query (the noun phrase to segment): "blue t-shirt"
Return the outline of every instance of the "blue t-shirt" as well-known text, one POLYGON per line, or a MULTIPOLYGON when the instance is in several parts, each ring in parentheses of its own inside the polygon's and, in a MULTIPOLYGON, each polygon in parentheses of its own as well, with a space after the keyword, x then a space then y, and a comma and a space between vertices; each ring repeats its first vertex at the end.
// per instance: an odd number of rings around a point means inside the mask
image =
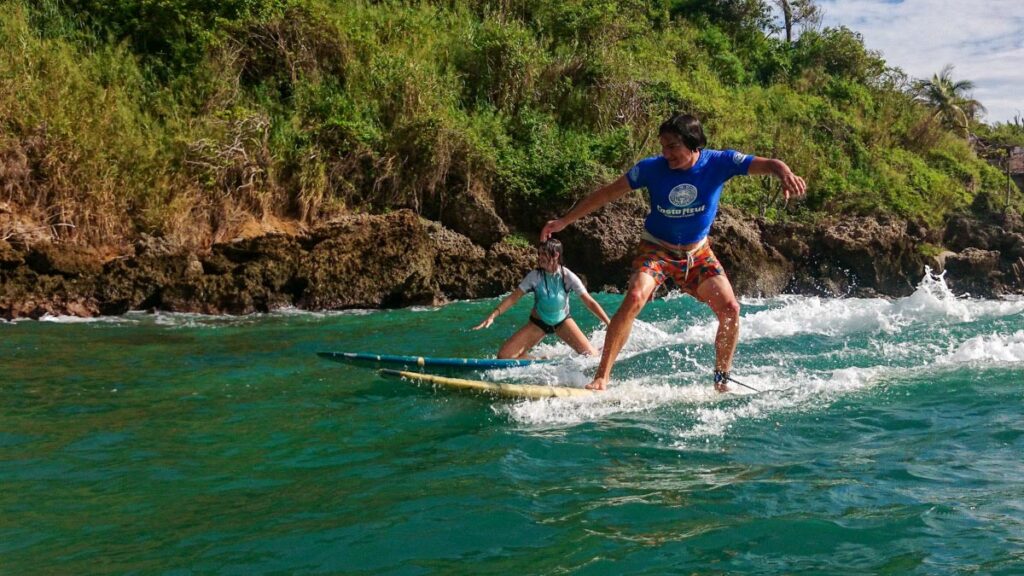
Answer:
POLYGON ((668 162, 663 156, 649 157, 638 162, 626 175, 632 189, 647 187, 650 196, 651 210, 645 221, 645 229, 656 238, 672 244, 689 244, 699 241, 708 235, 717 210, 724 183, 734 176, 747 174, 754 156, 743 154, 734 150, 723 150, 701 149, 697 164, 686 170, 668 168, 668 162))

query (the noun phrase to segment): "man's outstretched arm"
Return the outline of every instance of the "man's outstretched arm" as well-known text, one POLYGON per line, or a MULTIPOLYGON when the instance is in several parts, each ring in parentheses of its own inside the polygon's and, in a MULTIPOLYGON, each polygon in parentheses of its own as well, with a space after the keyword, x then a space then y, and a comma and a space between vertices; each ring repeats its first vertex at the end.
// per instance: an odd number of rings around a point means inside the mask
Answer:
POLYGON ((540 234, 540 241, 544 242, 553 234, 559 232, 579 219, 609 203, 622 197, 631 190, 629 183, 625 175, 610 183, 596 190, 573 206, 568 213, 558 219, 547 222, 540 234))
POLYGON ((781 182, 784 196, 787 200, 792 196, 803 196, 806 192, 806 184, 803 178, 793 173, 786 163, 778 159, 772 159, 759 157, 755 157, 750 164, 748 173, 752 175, 771 175, 777 177, 781 182))

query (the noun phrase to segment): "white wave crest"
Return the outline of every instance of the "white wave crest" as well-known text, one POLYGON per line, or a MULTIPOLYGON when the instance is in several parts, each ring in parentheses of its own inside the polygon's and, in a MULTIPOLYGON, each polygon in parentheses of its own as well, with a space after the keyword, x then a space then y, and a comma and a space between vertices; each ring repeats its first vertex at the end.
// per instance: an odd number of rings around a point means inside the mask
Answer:
MULTIPOLYGON (((711 390, 709 375, 711 358, 675 358, 662 374, 647 374, 638 378, 613 381, 609 391, 591 398, 523 402, 502 408, 513 421, 529 426, 563 426, 615 417, 622 414, 643 414, 644 420, 666 409, 674 413, 672 434, 683 444, 724 436, 736 423, 770 417, 779 412, 819 408, 848 393, 950 363, 975 362, 1024 362, 1024 332, 971 338, 951 350, 939 339, 921 339, 920 331, 948 334, 951 327, 990 317, 999 318, 1020 314, 1024 307, 1024 300, 975 300, 956 296, 946 285, 944 277, 928 270, 913 295, 898 299, 828 299, 794 296, 745 301, 745 307, 757 310, 742 317, 743 341, 762 339, 784 339, 813 333, 838 340, 838 347, 831 352, 840 358, 869 352, 877 365, 815 370, 800 366, 805 363, 791 353, 784 358, 762 357, 762 365, 744 366, 741 380, 758 390, 775 390, 766 394, 755 394, 735 385, 733 394, 722 397, 711 390), (868 350, 847 350, 844 336, 866 333, 868 350), (909 343, 899 334, 911 328, 916 331, 909 343)), ((678 331, 681 322, 692 322, 692 313, 689 318, 637 323, 619 359, 665 347, 712 343, 717 322, 711 315, 678 331)), ((587 384, 599 359, 575 356, 565 345, 558 343, 538 347, 543 354, 562 359, 556 363, 531 366, 493 374, 495 380, 511 378, 521 381, 576 386, 587 384)), ((595 332, 590 340, 599 347, 604 339, 604 331, 595 332)))
MULTIPOLYGON (((135 324, 135 320, 122 316, 105 316, 83 317, 64 315, 51 315, 47 314, 39 318, 38 321, 42 322, 60 324, 85 324, 92 323, 115 324, 135 324)), ((21 318, 14 321, 17 322, 23 321, 21 318)))
MULTIPOLYGON (((945 283, 944 273, 936 275, 927 267, 924 276, 912 295, 891 301, 886 299, 825 299, 816 297, 784 296, 772 299, 754 299, 744 302, 771 308, 742 316, 741 325, 744 340, 767 338, 781 338, 802 334, 816 334, 833 337, 856 333, 875 332, 896 333, 910 325, 937 323, 967 323, 983 318, 1012 316, 1024 312, 1024 300, 975 300, 957 297, 945 283)), ((717 320, 711 320, 688 327, 674 340, 685 343, 709 343, 713 341, 717 320)))
POLYGON ((952 364, 986 362, 1015 363, 1024 362, 1024 331, 1018 331, 1010 335, 994 334, 970 338, 958 346, 956 350, 951 353, 937 358, 937 364, 952 364))

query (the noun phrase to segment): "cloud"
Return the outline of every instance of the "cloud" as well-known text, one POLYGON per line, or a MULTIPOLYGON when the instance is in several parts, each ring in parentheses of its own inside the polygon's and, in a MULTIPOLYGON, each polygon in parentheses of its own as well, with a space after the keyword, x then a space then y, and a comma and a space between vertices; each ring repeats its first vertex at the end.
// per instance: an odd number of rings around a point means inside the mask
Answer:
POLYGON ((1015 115, 1024 115, 1024 3, 1020 0, 988 0, 978 3, 947 0, 818 0, 824 13, 823 26, 846 26, 862 35, 867 49, 880 51, 888 64, 902 69, 913 78, 929 78, 947 63, 954 65, 953 79, 966 79, 975 83, 973 96, 988 108, 987 121, 992 122, 1011 120, 1015 115))

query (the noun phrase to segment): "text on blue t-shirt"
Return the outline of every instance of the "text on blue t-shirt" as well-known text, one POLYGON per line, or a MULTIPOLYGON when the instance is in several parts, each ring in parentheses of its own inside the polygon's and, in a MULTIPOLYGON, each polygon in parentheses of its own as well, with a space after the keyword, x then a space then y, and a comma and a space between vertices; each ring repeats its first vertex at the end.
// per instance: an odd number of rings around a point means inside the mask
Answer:
POLYGON ((695 165, 686 170, 676 170, 669 168, 668 162, 663 156, 649 157, 638 162, 626 175, 632 189, 647 188, 652 209, 645 220, 645 229, 656 238, 672 244, 690 244, 701 240, 708 235, 717 210, 724 183, 734 176, 747 174, 754 156, 731 150, 702 149, 695 165))

